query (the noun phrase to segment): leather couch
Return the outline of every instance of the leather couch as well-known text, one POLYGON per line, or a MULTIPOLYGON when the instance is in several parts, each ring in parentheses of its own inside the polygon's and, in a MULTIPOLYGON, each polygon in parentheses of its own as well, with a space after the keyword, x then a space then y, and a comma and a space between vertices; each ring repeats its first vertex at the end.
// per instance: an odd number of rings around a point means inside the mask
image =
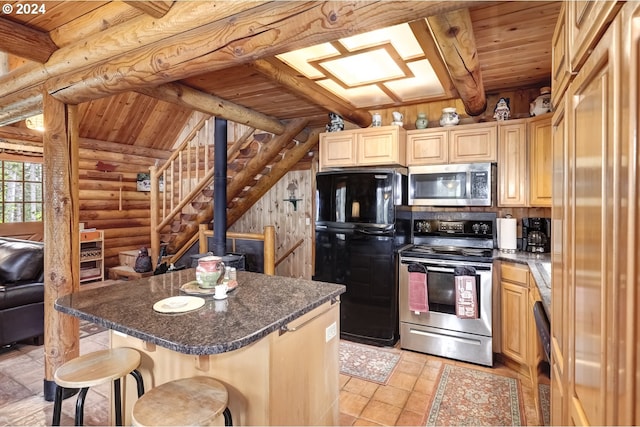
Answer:
POLYGON ((44 244, 39 242, 0 237, 0 346, 4 346, 29 339, 39 346, 43 343, 44 331, 44 244))

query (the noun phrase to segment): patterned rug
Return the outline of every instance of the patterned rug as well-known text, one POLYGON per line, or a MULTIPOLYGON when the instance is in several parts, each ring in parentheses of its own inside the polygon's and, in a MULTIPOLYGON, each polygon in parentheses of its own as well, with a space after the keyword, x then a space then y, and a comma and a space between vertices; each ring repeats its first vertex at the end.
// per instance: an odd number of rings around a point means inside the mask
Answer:
POLYGON ((400 353, 395 350, 355 343, 342 340, 340 342, 340 372, 347 375, 382 384, 386 384, 397 364, 400 358, 400 353))
POLYGON ((108 329, 101 326, 85 320, 80 320, 80 325, 79 338, 84 338, 104 331, 108 329))
POLYGON ((538 387, 539 389, 539 395, 540 405, 542 409, 543 422, 545 426, 551 425, 550 414, 550 388, 549 384, 539 383, 538 387))
POLYGON ((497 375, 465 367, 444 364, 436 391, 433 397, 427 420, 427 426, 517 426, 526 425, 520 382, 516 379, 497 375))

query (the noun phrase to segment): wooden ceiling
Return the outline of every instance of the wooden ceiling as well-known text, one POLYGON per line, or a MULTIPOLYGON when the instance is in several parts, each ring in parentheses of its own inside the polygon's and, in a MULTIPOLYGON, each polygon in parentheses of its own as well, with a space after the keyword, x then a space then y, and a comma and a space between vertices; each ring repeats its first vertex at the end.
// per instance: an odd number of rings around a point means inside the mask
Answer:
MULTIPOLYGON (((20 121, 42 110, 42 92, 46 91, 63 102, 80 105, 80 137, 163 150, 170 150, 194 109, 269 131, 278 127, 278 122, 307 117, 310 127, 325 127, 328 111, 345 111, 344 117, 365 126, 371 115, 353 107, 287 68, 275 58, 276 54, 388 26, 468 8, 473 31, 484 92, 491 93, 550 84, 551 38, 561 3, 556 1, 454 2, 401 1, 397 2, 243 1, 90 1, 38 2, 45 8, 24 13, 26 3, 6 1, 2 4, 14 10, 0 15, 0 52, 8 53, 4 73, 0 63, 0 125, 20 125, 20 121)), ((450 80, 448 89, 454 98, 460 95, 450 80)), ((440 54, 431 61, 445 63, 440 54)))

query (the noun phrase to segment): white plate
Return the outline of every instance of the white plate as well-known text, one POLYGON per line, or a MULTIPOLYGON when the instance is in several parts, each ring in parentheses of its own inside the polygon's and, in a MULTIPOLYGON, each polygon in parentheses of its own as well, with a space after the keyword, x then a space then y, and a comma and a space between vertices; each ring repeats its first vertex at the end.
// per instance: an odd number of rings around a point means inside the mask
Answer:
POLYGON ((194 310, 200 308, 205 304, 205 300, 203 298, 191 296, 175 296, 163 299, 155 303, 153 307, 154 310, 163 313, 180 313, 194 310))

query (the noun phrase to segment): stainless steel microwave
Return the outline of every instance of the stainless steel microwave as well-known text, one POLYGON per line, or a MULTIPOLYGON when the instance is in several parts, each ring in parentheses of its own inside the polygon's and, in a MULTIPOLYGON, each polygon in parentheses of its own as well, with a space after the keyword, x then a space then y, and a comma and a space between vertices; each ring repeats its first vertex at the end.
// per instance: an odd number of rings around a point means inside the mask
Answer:
POLYGON ((473 163, 468 164, 431 165, 410 167, 408 171, 408 185, 409 189, 408 200, 409 205, 424 206, 492 206, 492 163, 473 163))

